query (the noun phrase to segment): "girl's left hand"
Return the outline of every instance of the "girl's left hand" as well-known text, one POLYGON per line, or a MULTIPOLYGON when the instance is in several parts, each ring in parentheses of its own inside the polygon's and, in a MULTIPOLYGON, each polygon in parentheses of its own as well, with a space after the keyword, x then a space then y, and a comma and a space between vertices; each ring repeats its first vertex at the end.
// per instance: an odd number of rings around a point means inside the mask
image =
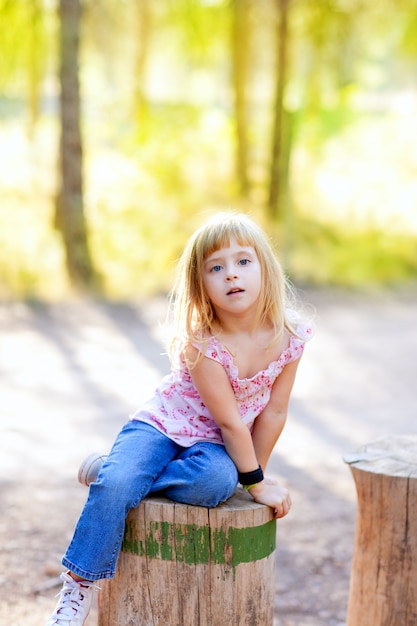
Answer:
POLYGON ((264 476, 264 481, 266 485, 277 485, 279 484, 277 480, 274 478, 268 476, 264 476))
POLYGON ((288 489, 279 485, 274 479, 266 478, 262 482, 255 485, 249 492, 257 503, 268 505, 273 509, 274 517, 276 519, 281 518, 288 514, 292 504, 288 489))

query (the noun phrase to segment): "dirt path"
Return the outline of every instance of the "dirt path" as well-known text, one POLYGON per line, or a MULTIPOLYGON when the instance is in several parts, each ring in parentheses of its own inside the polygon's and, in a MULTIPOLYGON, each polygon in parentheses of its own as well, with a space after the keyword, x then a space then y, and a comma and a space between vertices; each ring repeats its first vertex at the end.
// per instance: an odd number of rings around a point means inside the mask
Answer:
MULTIPOLYGON (((86 496, 86 489, 77 484, 76 475, 80 461, 92 451, 107 451, 122 423, 168 368, 158 322, 164 319, 165 303, 157 300, 136 305, 83 300, 60 304, 0 303, 0 491, 1 495, 0 540, 0 624, 10 626, 43 626, 54 606, 57 588, 48 588, 61 571, 60 560, 86 496)), ((415 433, 415 380, 417 345, 417 288, 413 292, 363 297, 357 294, 307 293, 305 297, 316 306, 318 315, 316 336, 306 350, 294 391, 288 424, 272 458, 269 471, 282 477, 291 489, 294 505, 290 515, 278 522, 278 546, 276 576, 276 626, 343 626, 345 622, 355 519, 355 492, 349 470, 342 460, 343 455, 372 440, 389 433, 404 434, 415 433)), ((96 625, 96 612, 88 620, 88 626, 96 625)))

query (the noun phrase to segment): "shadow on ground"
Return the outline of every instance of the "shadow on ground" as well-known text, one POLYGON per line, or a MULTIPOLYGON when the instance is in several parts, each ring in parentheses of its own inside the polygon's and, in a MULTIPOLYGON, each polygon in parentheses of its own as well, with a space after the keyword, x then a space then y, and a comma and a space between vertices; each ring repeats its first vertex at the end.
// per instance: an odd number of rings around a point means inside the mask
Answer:
MULTIPOLYGON (((86 496, 86 490, 75 481, 80 461, 92 451, 107 451, 120 427, 170 368, 163 344, 166 301, 156 299, 139 303, 111 303, 85 299, 56 304, 12 302, 0 304, 0 494, 2 505, 0 521, 0 622, 13 626, 39 626, 44 623, 55 605, 56 579, 61 570, 60 560, 86 496)), ((329 292, 309 292, 303 295, 317 308, 316 335, 306 350, 293 394, 287 426, 273 454, 268 471, 284 480, 291 490, 294 505, 289 516, 277 522, 278 544, 276 563, 276 626, 341 626, 345 623, 354 532, 356 499, 352 478, 342 456, 385 434, 415 434, 414 404, 417 296, 408 292, 367 295, 329 292)), ((94 626, 97 617, 94 611, 86 624, 94 626)))

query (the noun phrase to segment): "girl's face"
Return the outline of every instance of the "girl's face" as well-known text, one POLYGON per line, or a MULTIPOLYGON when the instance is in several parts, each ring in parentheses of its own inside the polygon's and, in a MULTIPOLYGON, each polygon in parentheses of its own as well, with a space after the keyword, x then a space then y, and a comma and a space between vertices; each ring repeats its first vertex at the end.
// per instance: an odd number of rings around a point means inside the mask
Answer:
POLYGON ((214 252, 205 259, 203 267, 203 284, 207 295, 218 313, 242 314, 256 309, 261 289, 261 269, 258 257, 253 247, 240 245, 235 238, 231 238, 228 247, 221 248, 214 252))

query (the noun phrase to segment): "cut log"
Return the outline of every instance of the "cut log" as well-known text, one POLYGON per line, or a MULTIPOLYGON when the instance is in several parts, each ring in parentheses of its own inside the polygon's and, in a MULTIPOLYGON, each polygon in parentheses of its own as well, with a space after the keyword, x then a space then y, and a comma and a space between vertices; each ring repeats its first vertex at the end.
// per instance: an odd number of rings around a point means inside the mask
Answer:
POLYGON ((148 497, 128 515, 122 549, 115 578, 100 582, 98 626, 232 626, 272 626, 274 610, 276 524, 270 508, 257 503, 240 487, 234 496, 224 504, 212 509, 176 503, 162 497, 148 497))
POLYGON ((345 457, 345 461, 349 464, 356 484, 358 503, 356 531, 349 597, 347 626, 417 626, 417 436, 390 436, 368 444, 356 452, 345 457))

